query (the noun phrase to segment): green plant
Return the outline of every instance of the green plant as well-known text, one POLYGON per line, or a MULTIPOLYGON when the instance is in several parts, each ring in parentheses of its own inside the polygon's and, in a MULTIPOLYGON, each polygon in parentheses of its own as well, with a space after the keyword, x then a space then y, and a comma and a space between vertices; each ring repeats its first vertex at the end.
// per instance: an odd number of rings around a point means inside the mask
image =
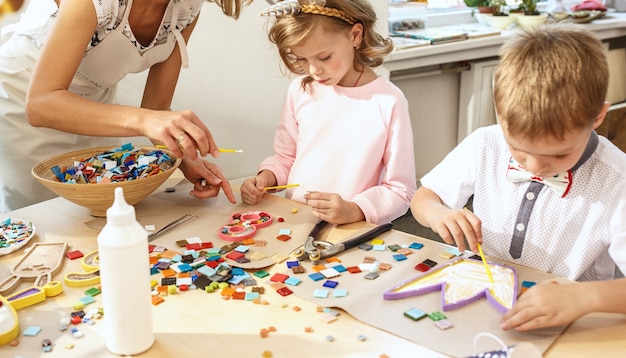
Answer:
POLYGON ((504 8, 506 5, 506 0, 490 0, 492 9, 494 15, 498 15, 502 16, 507 14, 504 13, 504 8))
MULTIPOLYGON (((507 5, 506 0, 463 0, 466 6, 474 8, 487 7, 491 8, 491 14, 503 16, 507 14, 504 11, 504 7, 507 5)), ((526 1, 537 1, 535 0, 523 0, 526 1)))
POLYGON ((464 3, 469 7, 476 8, 482 6, 491 6, 490 4, 491 0, 464 0, 464 3))
POLYGON ((527 15, 538 15, 539 13, 537 10, 537 0, 522 0, 520 7, 524 12, 527 15))

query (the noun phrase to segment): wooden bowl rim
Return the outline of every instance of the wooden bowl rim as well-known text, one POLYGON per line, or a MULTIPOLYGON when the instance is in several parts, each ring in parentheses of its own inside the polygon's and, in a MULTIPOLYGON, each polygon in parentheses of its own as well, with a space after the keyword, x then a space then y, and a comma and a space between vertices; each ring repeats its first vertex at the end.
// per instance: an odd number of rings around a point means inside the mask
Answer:
MULTIPOLYGON (((86 158, 90 154, 96 154, 111 150, 120 147, 104 146, 99 147, 95 147, 87 148, 56 155, 42 160, 35 164, 31 170, 31 174, 38 180, 42 182, 44 181, 50 183, 58 184, 81 185, 79 184, 61 182, 55 179, 56 178, 50 169, 55 165, 61 165, 61 160, 66 166, 65 161, 72 161, 82 158, 86 158)), ((172 170, 176 170, 180 165, 182 161, 181 159, 174 156, 172 152, 165 148, 159 148, 152 146, 135 146, 133 147, 148 151, 158 150, 162 151, 175 160, 172 167, 158 174, 139 179, 145 179, 158 176, 172 170)), ((137 180, 129 180, 131 181, 114 182, 98 184, 99 185, 118 185, 125 183, 135 182, 137 180)), ((94 183, 86 183, 89 184, 96 184, 94 183)))

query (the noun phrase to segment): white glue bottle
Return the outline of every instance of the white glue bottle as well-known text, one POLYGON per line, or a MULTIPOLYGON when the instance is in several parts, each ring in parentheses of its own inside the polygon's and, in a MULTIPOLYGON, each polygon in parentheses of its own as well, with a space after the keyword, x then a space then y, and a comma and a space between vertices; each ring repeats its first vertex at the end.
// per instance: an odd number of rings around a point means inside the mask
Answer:
POLYGON ((113 205, 106 212, 107 220, 106 224, 98 236, 97 241, 102 293, 101 297, 104 311, 103 320, 104 329, 102 333, 107 349, 113 353, 120 355, 133 355, 141 353, 149 349, 154 342, 150 280, 150 274, 147 233, 141 225, 137 222, 134 207, 128 204, 124 197, 122 188, 116 187, 113 205))

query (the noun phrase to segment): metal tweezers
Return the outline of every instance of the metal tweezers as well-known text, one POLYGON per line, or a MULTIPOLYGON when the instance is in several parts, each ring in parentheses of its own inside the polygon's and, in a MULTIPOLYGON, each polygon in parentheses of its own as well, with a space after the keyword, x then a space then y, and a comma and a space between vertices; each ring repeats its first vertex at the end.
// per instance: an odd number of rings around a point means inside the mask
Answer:
POLYGON ((175 220, 164 226, 164 227, 157 231, 148 235, 148 242, 149 242, 157 238, 161 235, 174 229, 188 221, 195 218, 198 218, 198 216, 190 214, 187 214, 175 220))

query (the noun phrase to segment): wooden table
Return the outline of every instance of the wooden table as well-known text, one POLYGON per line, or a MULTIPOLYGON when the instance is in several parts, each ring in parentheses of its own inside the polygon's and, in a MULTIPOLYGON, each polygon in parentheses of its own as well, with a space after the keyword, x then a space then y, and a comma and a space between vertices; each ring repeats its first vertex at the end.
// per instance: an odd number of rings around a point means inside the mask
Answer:
MULTIPOLYGON (((140 355, 147 357, 179 357, 196 356, 200 354, 243 357, 262 357, 264 351, 271 352, 273 357, 378 357, 383 354, 392 357, 442 357, 443 355, 361 322, 342 311, 337 320, 329 324, 320 320, 316 305, 292 295, 284 298, 269 288, 262 296, 269 304, 255 304, 249 301, 221 299, 218 293, 209 294, 200 290, 184 292, 166 297, 165 302, 153 307, 154 327, 156 342, 150 350, 140 355), (259 335, 260 330, 271 326, 277 329, 265 338, 259 335), (313 332, 305 332, 305 327, 311 327, 313 332), (361 334, 366 340, 359 340, 361 334)), ((18 311, 22 333, 28 326, 40 326, 43 330, 35 337, 18 337, 20 343, 18 347, 0 346, 0 356, 93 357, 114 357, 107 350, 100 334, 101 323, 90 326, 82 324, 77 327, 84 333, 84 338, 76 339, 67 331, 63 332, 58 329, 60 319, 70 314, 73 305, 89 287, 69 287, 64 285, 63 294, 18 311), (42 354, 41 342, 45 338, 51 339, 54 347, 53 352, 42 354)), ((97 249, 96 237, 105 220, 92 218, 86 210, 61 198, 57 198, 5 214, 1 216, 30 220, 36 225, 38 234, 31 242, 68 242, 70 251, 79 250, 86 254, 97 249)), ((613 314, 594 314, 582 318, 569 327, 547 352, 546 357, 621 356, 626 352, 626 316, 613 314)), ((154 208, 160 202, 152 196, 136 206, 138 219, 143 224, 156 224, 157 228, 185 213, 204 212, 209 209, 218 218, 220 213, 237 211, 241 204, 233 207, 222 198, 200 201, 186 197, 187 186, 177 186, 178 204, 154 208)), ((306 206, 271 195, 266 202, 276 214, 281 215, 294 224, 292 228, 296 237, 309 232, 315 219, 295 220, 293 215, 308 215, 306 206), (294 207, 300 208, 299 214, 289 214, 294 207)), ((199 235, 207 242, 216 236, 206 221, 196 220, 157 239, 153 243, 173 248, 174 242, 185 236, 199 235)), ((23 249, 0 258, 0 280, 9 275, 10 270, 23 254, 23 249)), ((349 233, 358 231, 371 225, 364 223, 347 225, 342 230, 329 232, 327 240, 340 241, 349 233)), ((61 270, 53 279, 62 282, 64 273, 82 271, 80 260, 66 260, 61 270)), ((32 286, 32 282, 22 282, 18 290, 32 286)), ((267 269, 270 273, 284 271, 275 267, 267 269)))

